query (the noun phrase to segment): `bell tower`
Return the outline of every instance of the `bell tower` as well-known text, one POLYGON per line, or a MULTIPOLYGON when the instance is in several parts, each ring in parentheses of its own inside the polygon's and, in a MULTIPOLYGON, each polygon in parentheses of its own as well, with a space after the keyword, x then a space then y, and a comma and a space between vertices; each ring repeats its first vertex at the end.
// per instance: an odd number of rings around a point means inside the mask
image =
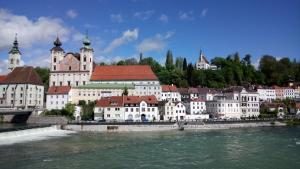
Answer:
POLYGON ((13 45, 10 51, 9 52, 8 67, 10 70, 11 71, 15 68, 21 65, 21 52, 19 50, 18 46, 17 33, 15 36, 15 41, 14 39, 13 45))
POLYGON ((58 67, 60 62, 63 58, 64 54, 64 50, 61 48, 62 44, 58 36, 54 42, 53 41, 54 47, 50 50, 51 52, 51 60, 50 71, 57 71, 58 69, 58 67))
POLYGON ((86 34, 83 40, 83 46, 80 50, 80 70, 83 71, 89 71, 89 74, 90 76, 93 70, 93 49, 90 45, 91 43, 89 39, 87 34, 86 34))

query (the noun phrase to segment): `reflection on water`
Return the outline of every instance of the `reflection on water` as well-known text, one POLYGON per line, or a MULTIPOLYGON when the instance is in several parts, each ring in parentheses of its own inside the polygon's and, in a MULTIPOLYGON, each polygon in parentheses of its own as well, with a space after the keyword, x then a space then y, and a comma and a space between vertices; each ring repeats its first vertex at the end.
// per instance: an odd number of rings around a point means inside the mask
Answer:
POLYGON ((153 168, 161 169, 168 168, 248 168, 299 168, 300 164, 300 145, 296 143, 300 141, 300 128, 260 128, 210 131, 184 131, 162 132, 157 132, 115 133, 82 133, 72 134, 68 137, 55 137, 51 139, 7 146, 0 146, 0 163, 1 169, 12 168, 32 169, 33 168, 70 168, 74 169, 85 168, 153 168), (17 163, 12 163, 11 159, 18 161, 17 163), (294 145, 290 148, 288 145, 294 145))

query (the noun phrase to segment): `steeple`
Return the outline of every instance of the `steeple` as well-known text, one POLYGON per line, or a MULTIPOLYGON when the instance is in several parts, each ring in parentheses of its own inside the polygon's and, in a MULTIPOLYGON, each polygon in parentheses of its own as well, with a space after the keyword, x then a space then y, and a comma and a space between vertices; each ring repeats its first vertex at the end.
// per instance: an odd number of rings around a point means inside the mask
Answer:
POLYGON ((56 40, 53 42, 54 46, 51 50, 52 51, 63 51, 61 52, 65 51, 61 48, 62 44, 58 36, 57 36, 56 40))
POLYGON ((9 54, 21 54, 19 50, 18 45, 17 34, 15 34, 15 39, 13 43, 13 46, 9 52, 9 54))
POLYGON ((92 49, 90 45, 91 43, 88 37, 88 33, 86 30, 86 34, 84 38, 83 39, 83 48, 86 49, 92 49))

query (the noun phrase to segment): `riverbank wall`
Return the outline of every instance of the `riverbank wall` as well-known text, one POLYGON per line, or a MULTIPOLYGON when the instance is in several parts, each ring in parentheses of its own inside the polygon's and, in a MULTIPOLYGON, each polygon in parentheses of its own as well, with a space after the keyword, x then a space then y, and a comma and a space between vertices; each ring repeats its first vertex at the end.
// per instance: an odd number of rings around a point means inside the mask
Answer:
POLYGON ((123 125, 118 124, 114 125, 115 124, 70 124, 64 125, 63 124, 62 129, 75 131, 94 132, 138 132, 159 131, 166 131, 183 129, 186 130, 211 130, 222 129, 241 128, 262 127, 279 126, 283 126, 287 125, 285 123, 277 122, 251 122, 247 123, 237 123, 215 124, 202 124, 204 123, 198 124, 191 124, 187 123, 182 125, 178 125, 177 123, 171 124, 146 124, 148 123, 142 124, 121 124, 123 125))

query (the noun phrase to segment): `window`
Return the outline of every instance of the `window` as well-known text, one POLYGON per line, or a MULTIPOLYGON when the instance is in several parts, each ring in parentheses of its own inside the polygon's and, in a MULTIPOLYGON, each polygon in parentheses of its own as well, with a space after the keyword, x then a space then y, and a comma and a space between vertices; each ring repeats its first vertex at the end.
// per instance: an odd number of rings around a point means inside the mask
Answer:
POLYGON ((20 100, 20 104, 22 104, 22 100, 20 100))
POLYGON ((76 86, 78 86, 79 82, 77 80, 76 82, 76 86))
POLYGON ((110 114, 107 114, 107 117, 110 117, 110 114))
POLYGON ((85 81, 83 81, 83 85, 85 85, 85 81))
POLYGON ((21 87, 20 90, 23 91, 23 87, 21 87))
POLYGON ((69 70, 71 70, 71 66, 69 66, 69 70))
POLYGON ((68 82, 68 86, 70 86, 71 85, 69 80, 68 82))
POLYGON ((84 56, 84 60, 82 61, 86 62, 86 56, 84 56))
POLYGON ((10 63, 13 64, 13 59, 11 59, 10 63))
POLYGON ((53 68, 53 70, 56 70, 56 65, 54 65, 53 68))
POLYGON ((55 82, 54 81, 52 82, 53 86, 55 86, 55 82))
POLYGON ((86 65, 83 65, 83 69, 86 70, 86 65))
POLYGON ((62 81, 60 81, 60 86, 62 86, 62 81))
POLYGON ((23 97, 23 94, 21 92, 20 97, 23 97))
POLYGON ((128 108, 125 108, 125 112, 128 112, 128 108))
POLYGON ((52 62, 56 63, 56 57, 54 57, 54 61, 52 62))

